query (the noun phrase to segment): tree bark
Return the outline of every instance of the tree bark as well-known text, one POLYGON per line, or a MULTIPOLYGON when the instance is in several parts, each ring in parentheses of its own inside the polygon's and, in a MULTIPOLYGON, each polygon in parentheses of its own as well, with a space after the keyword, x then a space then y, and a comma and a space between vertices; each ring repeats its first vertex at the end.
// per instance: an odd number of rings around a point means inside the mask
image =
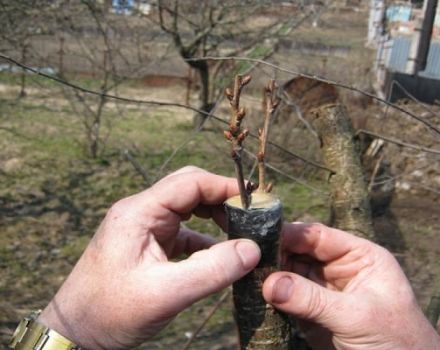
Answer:
POLYGON ((346 109, 340 102, 337 90, 334 86, 308 78, 299 77, 291 80, 284 85, 284 89, 291 99, 314 128, 318 136, 324 164, 333 171, 329 177, 330 193, 331 197, 330 202, 331 216, 329 224, 340 229, 351 232, 369 239, 374 239, 374 232, 370 206, 369 196, 362 168, 360 150, 356 140, 351 122, 346 109))
MULTIPOLYGON (((197 65, 191 65, 198 73, 200 78, 201 87, 200 85, 199 100, 199 104, 200 110, 204 111, 208 113, 212 110, 213 106, 212 102, 210 100, 210 76, 209 67, 206 61, 202 61, 197 65)), ((207 115, 199 113, 194 114, 194 125, 197 130, 202 127, 207 115)))
POLYGON ((291 327, 288 316, 275 309, 266 303, 262 295, 262 285, 265 279, 273 272, 279 270, 278 245, 282 222, 282 209, 280 200, 264 193, 265 198, 261 203, 265 203, 260 207, 256 202, 256 198, 261 194, 253 195, 253 205, 248 209, 243 209, 239 196, 230 199, 225 204, 227 214, 229 239, 244 238, 250 239, 257 243, 261 250, 262 257, 256 268, 244 277, 233 284, 233 296, 235 308, 235 318, 238 326, 240 347, 241 350, 286 350, 291 349, 291 327))
POLYGON ((331 199, 331 214, 330 225, 369 239, 374 239, 374 235, 368 191, 364 178, 360 157, 360 153, 355 140, 353 128, 345 107, 338 103, 330 103, 313 110, 312 113, 313 123, 319 136, 324 164, 335 172, 329 176, 331 199))

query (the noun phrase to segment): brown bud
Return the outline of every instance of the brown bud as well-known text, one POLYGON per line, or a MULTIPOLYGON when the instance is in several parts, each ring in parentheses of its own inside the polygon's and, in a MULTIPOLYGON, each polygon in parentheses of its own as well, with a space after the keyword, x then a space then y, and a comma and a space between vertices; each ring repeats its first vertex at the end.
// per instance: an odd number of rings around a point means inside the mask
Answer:
POLYGON ((263 131, 260 127, 258 130, 258 135, 261 137, 263 133, 263 131))
POLYGON ((233 99, 233 94, 232 89, 228 88, 225 89, 225 94, 228 99, 231 100, 233 99))
POLYGON ((232 138, 232 133, 229 131, 224 131, 224 137, 228 140, 230 141, 232 138))
POLYGON ((237 118, 238 120, 242 120, 245 116, 246 115, 246 111, 244 107, 240 107, 239 111, 237 113, 237 118))
POLYGON ((236 125, 230 125, 229 130, 229 132, 232 134, 230 135, 235 135, 238 131, 239 130, 236 125))
POLYGON ((249 132, 246 130, 242 132, 237 136, 237 140, 239 144, 240 143, 243 142, 246 137, 247 137, 249 132))
POLYGON ((258 162, 259 160, 260 162, 263 161, 265 156, 263 152, 258 152, 257 155, 258 162))
POLYGON ((249 75, 247 75, 243 77, 241 83, 242 87, 243 86, 247 85, 251 80, 253 78, 249 75))
POLYGON ((273 184, 271 181, 266 187, 265 191, 269 193, 270 192, 271 192, 273 188, 273 184))

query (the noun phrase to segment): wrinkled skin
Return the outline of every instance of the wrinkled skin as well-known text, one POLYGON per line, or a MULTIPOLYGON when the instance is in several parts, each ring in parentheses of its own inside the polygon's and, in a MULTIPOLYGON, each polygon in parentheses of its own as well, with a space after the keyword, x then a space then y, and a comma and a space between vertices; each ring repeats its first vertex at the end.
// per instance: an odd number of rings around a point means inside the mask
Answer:
POLYGON ((320 224, 286 224, 283 230, 283 261, 285 269, 292 272, 278 272, 271 275, 264 283, 263 294, 266 300, 280 310, 297 316, 300 320, 308 342, 314 349, 372 349, 377 350, 394 349, 440 349, 440 338, 424 316, 417 303, 413 292, 408 281, 394 257, 385 249, 369 241, 320 224))
POLYGON ((155 335, 181 311, 195 302, 228 286, 254 268, 260 259, 260 252, 256 244, 247 240, 228 241, 214 245, 214 239, 179 227, 181 221, 190 217, 192 213, 204 217, 211 217, 221 226, 224 222, 223 211, 219 205, 229 197, 237 193, 236 180, 215 175, 193 167, 187 167, 165 178, 146 191, 121 200, 112 206, 93 238, 70 275, 40 317, 40 321, 87 349, 129 349, 155 335), (183 254, 190 255, 187 259, 177 262, 169 261, 183 254))

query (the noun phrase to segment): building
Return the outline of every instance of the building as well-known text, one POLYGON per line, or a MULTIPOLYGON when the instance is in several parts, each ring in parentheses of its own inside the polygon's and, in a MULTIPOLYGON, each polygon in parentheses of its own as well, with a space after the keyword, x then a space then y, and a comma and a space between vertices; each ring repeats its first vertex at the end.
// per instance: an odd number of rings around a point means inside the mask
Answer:
POLYGON ((377 49, 375 66, 376 78, 375 88, 380 96, 394 101, 400 98, 412 96, 423 102, 432 103, 436 100, 440 100, 440 10, 437 6, 438 0, 426 0, 422 8, 408 1, 397 1, 385 6, 384 0, 370 0, 370 17, 368 39, 368 44, 377 49))

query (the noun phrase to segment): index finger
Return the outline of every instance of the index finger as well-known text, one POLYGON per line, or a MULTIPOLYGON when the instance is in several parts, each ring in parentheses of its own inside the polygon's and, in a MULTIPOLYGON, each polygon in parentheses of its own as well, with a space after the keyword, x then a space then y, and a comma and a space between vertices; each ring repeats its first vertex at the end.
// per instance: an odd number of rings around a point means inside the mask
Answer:
POLYGON ((315 224, 293 223, 283 225, 282 238, 282 249, 288 253, 303 254, 309 255, 322 262, 327 262, 335 260, 368 243, 369 241, 340 230, 328 227, 322 224, 315 224))
MULTIPOLYGON (((178 214, 184 214, 192 212, 199 204, 214 205, 220 204, 230 197, 238 193, 238 187, 236 179, 226 177, 214 174, 198 168, 191 167, 189 171, 184 171, 180 170, 175 173, 168 176, 153 186, 150 190, 161 206, 178 214)), ((142 193, 138 195, 142 196, 142 193)))

